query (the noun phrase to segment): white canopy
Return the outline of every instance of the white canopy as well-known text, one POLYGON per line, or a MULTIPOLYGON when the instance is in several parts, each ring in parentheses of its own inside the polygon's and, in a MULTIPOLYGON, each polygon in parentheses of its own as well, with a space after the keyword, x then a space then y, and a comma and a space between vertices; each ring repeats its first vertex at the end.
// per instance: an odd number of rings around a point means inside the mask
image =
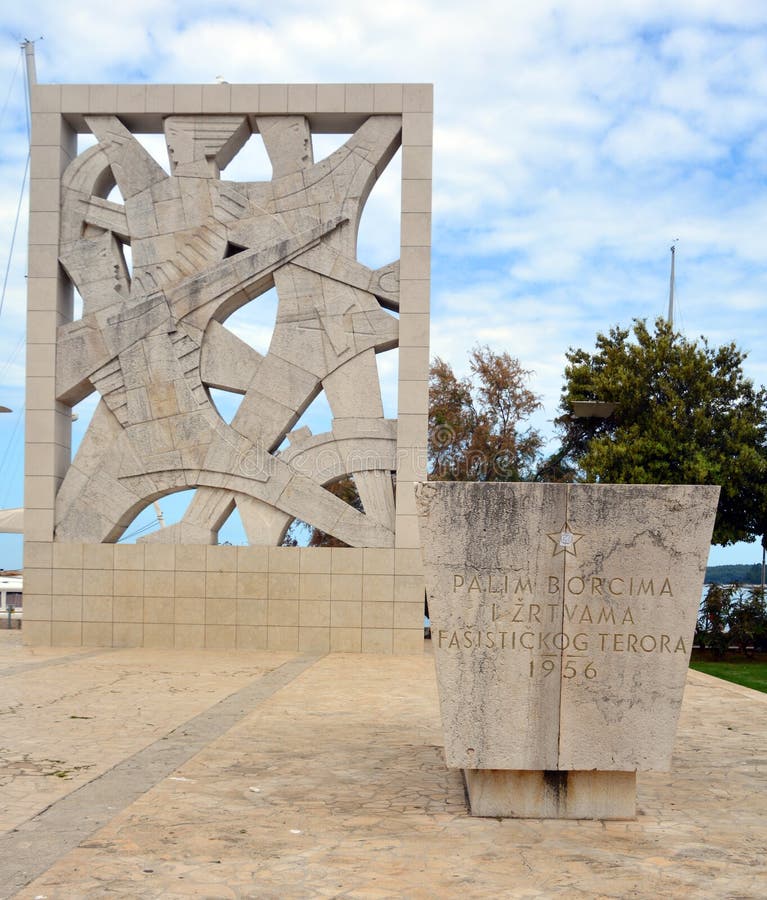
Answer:
POLYGON ((0 510, 0 533, 14 533, 23 534, 24 530, 24 511, 22 507, 17 509, 8 509, 0 510))

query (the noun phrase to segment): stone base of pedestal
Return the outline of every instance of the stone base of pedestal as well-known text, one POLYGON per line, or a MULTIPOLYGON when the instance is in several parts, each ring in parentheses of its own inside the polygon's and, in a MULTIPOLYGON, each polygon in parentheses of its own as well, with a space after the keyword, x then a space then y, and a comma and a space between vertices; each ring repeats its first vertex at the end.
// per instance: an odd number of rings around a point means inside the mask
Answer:
POLYGON ((464 778, 472 816, 484 817, 562 819, 633 819, 636 815, 636 772, 588 771, 463 770, 464 778))

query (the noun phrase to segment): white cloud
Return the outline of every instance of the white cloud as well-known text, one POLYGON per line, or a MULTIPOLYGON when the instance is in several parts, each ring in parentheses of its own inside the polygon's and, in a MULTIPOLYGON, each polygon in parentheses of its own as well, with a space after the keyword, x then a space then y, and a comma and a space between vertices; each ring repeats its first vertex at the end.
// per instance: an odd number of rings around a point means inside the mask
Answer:
POLYGON ((635 115, 610 132, 603 147, 603 154, 622 167, 667 166, 671 163, 681 162, 696 165, 702 162, 710 162, 722 155, 724 149, 690 126, 680 116, 664 111, 646 110, 635 115))
MULTIPOLYGON (((751 348, 748 370, 758 381, 767 380, 767 350, 757 338, 767 327, 767 253, 764 240, 767 199, 767 38, 762 0, 679 0, 671 6, 664 0, 488 0, 475 10, 460 0, 327 0, 321 5, 295 0, 273 3, 233 0, 218 8, 200 0, 141 0, 108 8, 92 0, 33 0, 5 11, 6 34, 46 38, 37 46, 40 81, 213 81, 218 74, 235 81, 434 81, 435 88, 433 349, 462 369, 468 349, 478 340, 510 351, 536 372, 533 387, 545 396, 544 422, 555 414, 565 350, 570 345, 592 346, 597 330, 666 311, 670 240, 680 237, 677 272, 680 315, 691 335, 707 333, 715 343, 734 340, 751 348)), ((0 124, 4 151, 0 166, 0 247, 7 247, 25 152, 23 103, 14 98, 0 124)), ((399 198, 395 173, 374 192, 359 243, 362 259, 379 265, 397 255, 390 238, 398 218, 399 198)), ((16 257, 0 330, 0 370, 23 328, 24 253, 16 257)), ((12 41, 0 48, 0 102, 19 60, 12 41)), ((18 361, 6 371, 6 388, 20 388, 18 361)), ((245 162, 235 163, 226 177, 248 178, 245 162)))

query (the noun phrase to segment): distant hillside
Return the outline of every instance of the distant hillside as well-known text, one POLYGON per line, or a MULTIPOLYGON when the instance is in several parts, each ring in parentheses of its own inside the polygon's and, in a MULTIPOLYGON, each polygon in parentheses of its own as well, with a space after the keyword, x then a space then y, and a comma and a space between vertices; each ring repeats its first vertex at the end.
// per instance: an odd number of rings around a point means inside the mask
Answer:
POLYGON ((761 584, 761 563, 756 563, 751 565, 742 564, 724 565, 707 567, 705 583, 728 584, 736 583, 743 584, 761 584))

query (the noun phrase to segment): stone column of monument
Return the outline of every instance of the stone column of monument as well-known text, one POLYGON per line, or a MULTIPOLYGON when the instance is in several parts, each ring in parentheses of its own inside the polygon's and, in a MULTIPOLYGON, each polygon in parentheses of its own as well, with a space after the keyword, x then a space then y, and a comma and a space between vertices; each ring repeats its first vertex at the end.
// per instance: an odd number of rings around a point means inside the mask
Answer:
POLYGON ((24 530, 25 618, 28 599, 32 599, 32 621, 41 621, 31 629, 33 642, 49 643, 51 638, 52 578, 55 497, 70 464, 71 409, 58 401, 55 387, 57 328, 72 318, 72 290, 58 263, 59 233, 61 220, 59 179, 76 154, 76 133, 70 122, 60 115, 59 95, 32 85, 29 244, 28 251, 25 455, 24 530))
POLYGON ((422 649, 422 578, 411 486, 425 475, 431 154, 431 86, 395 85, 36 85, 32 92, 33 118, 27 505, 32 515, 25 545, 27 583, 25 640, 36 642, 165 646, 259 646, 273 649, 415 651, 422 649), (401 258, 374 271, 356 258, 356 234, 367 196, 399 147, 402 154, 401 258), (269 352, 260 355, 226 328, 228 315, 274 286, 280 299, 269 352), (168 493, 191 488, 197 492, 182 520, 135 545, 117 544, 139 511, 168 493), (270 181, 227 181, 226 166, 250 140, 263 140, 274 170, 270 181), (399 420, 385 419, 374 354, 400 347, 399 420), (349 546, 328 551, 277 546, 294 517, 339 538, 349 546), (71 409, 94 392, 101 398, 74 460, 68 458, 71 409), (295 425, 320 390, 325 392, 334 418, 330 432, 316 435, 295 425), (250 547, 217 547, 218 529, 237 505, 250 547), (244 394, 232 423, 222 419, 207 393, 212 386, 244 394), (347 133, 349 139, 325 160, 314 160, 311 136, 317 132, 347 133), (347 475, 355 480, 364 508, 359 512, 324 488, 347 475), (165 134, 168 161, 154 159, 137 136, 144 132, 165 134), (97 143, 77 155, 75 133, 91 133, 97 143), (72 322, 72 288, 82 296, 82 315, 72 322))

